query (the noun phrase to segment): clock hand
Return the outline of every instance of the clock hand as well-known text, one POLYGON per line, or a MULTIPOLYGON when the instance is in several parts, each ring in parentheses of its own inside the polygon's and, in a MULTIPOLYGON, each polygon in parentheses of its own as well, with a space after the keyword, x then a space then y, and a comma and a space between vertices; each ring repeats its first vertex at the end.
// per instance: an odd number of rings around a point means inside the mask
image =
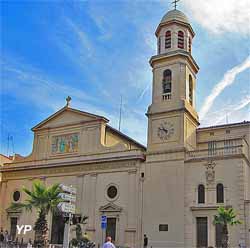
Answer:
POLYGON ((164 128, 162 129, 167 133, 168 133, 168 129, 164 128))

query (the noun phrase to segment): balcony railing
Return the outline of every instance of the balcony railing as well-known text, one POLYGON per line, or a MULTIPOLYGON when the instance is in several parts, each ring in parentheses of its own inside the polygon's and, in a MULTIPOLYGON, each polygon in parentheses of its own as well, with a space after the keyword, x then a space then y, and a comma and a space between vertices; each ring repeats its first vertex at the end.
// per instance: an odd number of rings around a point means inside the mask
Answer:
POLYGON ((212 157, 227 156, 243 154, 243 146, 241 145, 238 145, 230 147, 225 147, 213 149, 206 149, 190 151, 187 154, 187 159, 197 159, 201 158, 208 159, 212 157))
POLYGON ((162 95, 162 99, 163 101, 170 100, 171 100, 171 93, 166 93, 162 95))

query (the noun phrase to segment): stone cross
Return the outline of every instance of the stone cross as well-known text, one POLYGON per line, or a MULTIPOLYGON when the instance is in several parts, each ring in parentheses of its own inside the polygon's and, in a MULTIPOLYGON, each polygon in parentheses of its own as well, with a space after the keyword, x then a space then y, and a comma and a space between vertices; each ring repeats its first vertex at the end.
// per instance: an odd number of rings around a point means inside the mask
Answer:
POLYGON ((69 96, 66 98, 66 106, 69 107, 70 102, 72 98, 69 96))
POLYGON ((174 8, 176 11, 177 6, 177 2, 181 1, 179 0, 175 0, 171 3, 174 4, 174 8))

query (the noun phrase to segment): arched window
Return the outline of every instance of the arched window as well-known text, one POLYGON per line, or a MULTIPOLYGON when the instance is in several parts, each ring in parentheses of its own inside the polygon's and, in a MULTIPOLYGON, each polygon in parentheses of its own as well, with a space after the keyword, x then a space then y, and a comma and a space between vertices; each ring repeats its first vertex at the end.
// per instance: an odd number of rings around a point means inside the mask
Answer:
POLYGON ((224 188, 223 184, 219 183, 219 185, 218 183, 216 189, 217 199, 217 203, 224 203, 224 188))
POLYGON ((200 184, 198 187, 198 203, 205 203, 205 189, 204 185, 200 184))
POLYGON ((163 94, 171 93, 171 88, 172 74, 171 70, 168 69, 164 71, 163 74, 163 80, 162 84, 163 88, 163 94))
POLYGON ((184 33, 182 31, 178 31, 178 48, 184 49, 184 33))
POLYGON ((171 31, 167 31, 165 35, 165 47, 166 49, 171 48, 171 31))
POLYGON ((193 104, 193 80, 191 75, 189 75, 189 101, 192 106, 193 104))
POLYGON ((192 41, 191 37, 189 37, 189 41, 188 46, 189 44, 188 48, 190 48, 188 50, 191 54, 192 48, 192 41))

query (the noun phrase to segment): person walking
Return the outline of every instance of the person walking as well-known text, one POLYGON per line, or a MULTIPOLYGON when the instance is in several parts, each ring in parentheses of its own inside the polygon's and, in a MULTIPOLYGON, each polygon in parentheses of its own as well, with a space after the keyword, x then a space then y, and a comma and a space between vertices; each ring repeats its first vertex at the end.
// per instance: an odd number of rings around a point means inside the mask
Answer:
POLYGON ((142 247, 147 248, 148 244, 148 238, 146 234, 144 234, 144 246, 142 247))
POLYGON ((4 237, 4 233, 2 228, 1 227, 0 234, 0 247, 3 247, 4 237))
POLYGON ((102 248, 116 248, 114 244, 112 243, 112 239, 109 235, 106 239, 106 242, 104 243, 102 248))
POLYGON ((32 248, 32 242, 30 238, 27 245, 27 248, 32 248))
POLYGON ((7 230, 5 230, 4 237, 4 244, 5 246, 3 247, 8 247, 10 242, 11 241, 10 236, 7 230))

